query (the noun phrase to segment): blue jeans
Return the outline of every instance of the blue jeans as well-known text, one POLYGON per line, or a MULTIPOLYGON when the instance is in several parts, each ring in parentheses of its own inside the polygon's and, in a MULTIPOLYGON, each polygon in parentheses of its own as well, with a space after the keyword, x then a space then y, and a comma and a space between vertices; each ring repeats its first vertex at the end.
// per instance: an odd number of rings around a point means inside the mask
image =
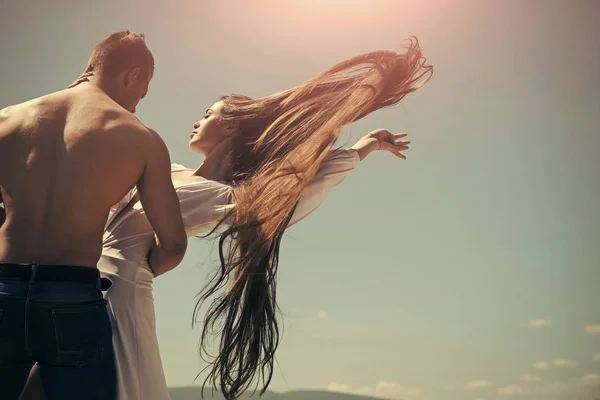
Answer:
POLYGON ((94 400, 116 400, 116 371, 112 340, 111 325, 100 285, 100 278, 98 270, 86 267, 21 265, 22 276, 14 276, 15 265, 0 264, 0 398, 8 400, 18 400, 32 366, 37 361, 47 400, 89 399, 94 400))

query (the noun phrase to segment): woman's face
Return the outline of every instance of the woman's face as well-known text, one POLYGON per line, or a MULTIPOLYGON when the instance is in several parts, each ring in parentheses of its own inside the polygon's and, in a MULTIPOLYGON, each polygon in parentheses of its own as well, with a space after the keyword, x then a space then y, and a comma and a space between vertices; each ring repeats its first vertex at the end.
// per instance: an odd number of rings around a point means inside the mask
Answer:
POLYGON ((210 153, 227 137, 228 133, 221 118, 223 103, 224 102, 220 101, 211 106, 206 112, 203 118, 194 124, 189 144, 190 149, 206 156, 210 153))

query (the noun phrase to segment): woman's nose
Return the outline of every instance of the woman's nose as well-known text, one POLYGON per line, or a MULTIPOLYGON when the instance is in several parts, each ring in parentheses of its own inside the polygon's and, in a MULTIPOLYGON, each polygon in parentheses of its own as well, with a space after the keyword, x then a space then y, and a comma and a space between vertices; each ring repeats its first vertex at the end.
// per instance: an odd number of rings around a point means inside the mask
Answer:
POLYGON ((200 126, 200 125, 199 121, 198 121, 194 123, 193 128, 196 129, 200 126))

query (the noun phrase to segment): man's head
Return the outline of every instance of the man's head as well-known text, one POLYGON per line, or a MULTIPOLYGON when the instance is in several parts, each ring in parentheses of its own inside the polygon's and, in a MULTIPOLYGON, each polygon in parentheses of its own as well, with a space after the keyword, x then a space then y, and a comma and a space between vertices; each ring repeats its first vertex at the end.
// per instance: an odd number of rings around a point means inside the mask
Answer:
POLYGON ((90 57, 85 73, 98 77, 103 83, 111 88, 109 95, 122 106, 133 114, 138 103, 147 93, 149 84, 154 72, 154 58, 146 44, 144 35, 135 33, 128 30, 124 30, 112 34, 96 46, 90 57))

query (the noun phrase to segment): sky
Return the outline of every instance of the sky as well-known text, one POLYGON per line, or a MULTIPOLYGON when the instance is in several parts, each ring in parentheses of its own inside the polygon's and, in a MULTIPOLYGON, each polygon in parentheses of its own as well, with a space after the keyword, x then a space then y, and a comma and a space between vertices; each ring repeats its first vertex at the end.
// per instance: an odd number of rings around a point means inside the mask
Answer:
MULTIPOLYGON (((164 137, 173 161, 195 168, 203 159, 186 147, 192 125, 222 94, 266 95, 296 85, 343 59, 376 49, 398 49, 406 37, 416 35, 436 74, 424 89, 407 97, 399 106, 379 111, 347 128, 340 144, 348 146, 377 127, 407 134, 412 143, 405 162, 389 154, 372 154, 337 187, 311 216, 288 230, 281 249, 278 297, 283 313, 284 332, 271 389, 281 392, 307 388, 368 394, 393 399, 426 400, 489 400, 519 398, 538 400, 591 400, 600 393, 600 151, 600 2, 593 0, 484 0, 271 0, 167 1, 147 0, 59 1, 25 0, 0 3, 0 108, 67 87, 81 73, 94 46, 114 31, 126 28, 145 33, 156 60, 156 70, 148 95, 138 106, 137 117, 164 137)), ((154 282, 158 336, 169 386, 191 386, 202 365, 196 351, 200 330, 190 327, 194 299, 214 265, 214 242, 192 238, 182 265, 154 282)))

